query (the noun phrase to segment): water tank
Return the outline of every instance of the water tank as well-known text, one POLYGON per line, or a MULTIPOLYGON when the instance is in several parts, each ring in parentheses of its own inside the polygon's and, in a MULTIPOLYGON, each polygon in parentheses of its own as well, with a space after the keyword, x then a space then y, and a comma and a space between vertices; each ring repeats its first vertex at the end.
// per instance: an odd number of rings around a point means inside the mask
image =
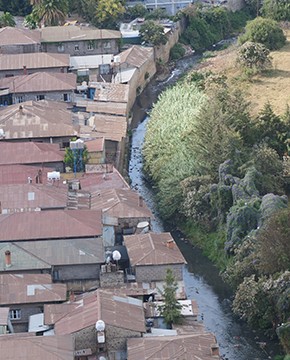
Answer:
POLYGON ((150 226, 148 221, 142 221, 144 222, 139 222, 137 225, 136 234, 143 234, 148 233, 149 229, 149 225, 150 226))
POLYGON ((104 321, 100 320, 98 320, 95 325, 96 330, 99 331, 104 331, 105 329, 105 325, 104 321))

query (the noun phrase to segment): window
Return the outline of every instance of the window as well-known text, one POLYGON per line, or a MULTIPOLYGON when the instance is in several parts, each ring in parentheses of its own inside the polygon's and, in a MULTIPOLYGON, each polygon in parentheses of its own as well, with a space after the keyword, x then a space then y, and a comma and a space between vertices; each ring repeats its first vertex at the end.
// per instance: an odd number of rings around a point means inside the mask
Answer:
POLYGON ((21 311, 20 309, 16 309, 14 310, 10 310, 9 316, 10 314, 10 320, 17 320, 21 319, 21 311))
POLYGON ((79 51, 79 44, 76 44, 74 45, 75 51, 79 51))
POLYGON ((22 96, 15 96, 15 103, 20 103, 24 102, 24 97, 22 96))
POLYGON ((67 102, 68 100, 69 102, 69 94, 65 94, 67 93, 63 94, 63 101, 67 102))
POLYGON ((87 50, 94 50, 95 46, 94 41, 89 41, 87 44, 87 50))
POLYGON ((64 52, 64 47, 63 43, 59 43, 58 46, 57 50, 59 51, 57 52, 64 52))
POLYGON ((36 95, 36 101, 44 100, 45 99, 45 95, 36 95))
POLYGON ((105 42, 104 43, 104 47, 103 45, 104 49, 110 49, 111 47, 111 42, 109 41, 105 42))

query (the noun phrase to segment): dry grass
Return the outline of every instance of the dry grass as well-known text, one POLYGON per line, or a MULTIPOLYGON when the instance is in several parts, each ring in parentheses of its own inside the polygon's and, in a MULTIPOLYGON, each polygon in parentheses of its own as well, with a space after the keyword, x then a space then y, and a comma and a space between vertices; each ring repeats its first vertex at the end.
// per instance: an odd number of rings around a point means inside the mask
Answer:
POLYGON ((278 114, 282 114, 285 110, 288 103, 290 106, 290 30, 286 30, 287 39, 287 43, 282 49, 271 53, 273 66, 272 69, 254 77, 250 80, 244 77, 235 63, 237 47, 233 46, 228 49, 221 52, 215 57, 208 60, 200 65, 200 68, 227 75, 231 82, 235 83, 239 87, 244 90, 247 98, 251 103, 251 109, 253 114, 257 114, 263 107, 265 103, 270 102, 274 111, 278 114))

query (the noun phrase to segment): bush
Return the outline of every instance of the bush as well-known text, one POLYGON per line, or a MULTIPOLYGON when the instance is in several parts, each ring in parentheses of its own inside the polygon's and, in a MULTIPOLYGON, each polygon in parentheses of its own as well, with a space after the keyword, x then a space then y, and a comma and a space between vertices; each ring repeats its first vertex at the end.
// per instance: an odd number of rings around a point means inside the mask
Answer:
POLYGON ((170 59, 174 61, 175 61, 181 58, 185 55, 185 50, 183 46, 179 43, 177 43, 171 48, 170 53, 170 59))
POLYGON ((247 23, 246 28, 245 34, 239 37, 239 42, 242 44, 248 41, 264 44, 269 50, 275 50, 279 49, 285 45, 286 41, 286 37, 276 21, 269 19, 265 19, 261 17, 257 17, 257 18, 247 23))
POLYGON ((261 11, 262 15, 268 18, 270 18, 277 21, 290 21, 290 5, 289 0, 263 0, 263 5, 261 11))
POLYGON ((261 71, 271 66, 271 59, 269 56, 270 52, 268 48, 266 48, 263 44, 248 41, 242 45, 238 51, 237 61, 241 66, 244 71, 246 71, 250 69, 253 74, 261 71))
POLYGON ((140 33, 141 41, 145 43, 146 44, 153 45, 157 46, 162 44, 166 44, 167 40, 167 39, 164 33, 164 27, 160 25, 151 20, 149 20, 140 26, 140 33))

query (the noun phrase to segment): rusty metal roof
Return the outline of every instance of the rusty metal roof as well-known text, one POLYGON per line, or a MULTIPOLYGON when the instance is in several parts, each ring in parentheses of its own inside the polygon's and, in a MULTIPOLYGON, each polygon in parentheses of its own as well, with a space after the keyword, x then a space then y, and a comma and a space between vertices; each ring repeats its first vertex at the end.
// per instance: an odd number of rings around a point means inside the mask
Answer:
POLYGON ((89 101, 91 102, 87 102, 86 111, 89 112, 98 113, 109 114, 113 114, 126 117, 127 115, 127 103, 117 102, 119 103, 113 102, 105 102, 89 101))
POLYGON ((68 303, 69 308, 68 310, 64 309, 64 305, 58 306, 59 305, 49 306, 45 306, 45 322, 51 323, 51 320, 53 316, 53 311, 57 312, 58 319, 61 315, 57 308, 62 309, 64 316, 57 321, 55 323, 54 329, 56 334, 71 334, 94 325, 99 320, 103 320, 105 324, 124 329, 140 332, 145 332, 145 323, 143 307, 143 303, 139 300, 120 295, 120 296, 115 295, 110 292, 99 289, 92 293, 88 293, 77 299, 74 303, 76 307, 70 305, 73 303, 68 303))
POLYGON ((16 94, 18 93, 45 92, 72 91, 76 89, 76 75, 72 73, 66 73, 39 72, 27 75, 22 75, 4 78, 0 79, 0 89, 9 89, 10 93, 16 94))
POLYGON ((91 191, 91 205, 92 209, 96 209, 101 210, 107 215, 116 218, 149 218, 153 217, 152 213, 147 206, 144 201, 140 200, 140 196, 136 191, 129 189, 107 189, 103 190, 91 191))
MULTIPOLYGON (((31 30, 12 27, 5 27, 0 29, 0 46, 11 45, 26 45, 39 44, 40 46, 40 31, 36 30, 31 30)), ((34 55, 33 53, 32 58, 34 55)))
POLYGON ((205 334, 200 334, 168 336, 154 336, 139 338, 129 338, 127 342, 128 360, 175 360, 179 359, 186 360, 207 360, 220 359, 219 355, 211 355, 211 346, 217 343, 213 334, 209 333, 203 333, 205 334))
POLYGON ((129 85, 127 84, 105 83, 103 82, 90 82, 89 87, 97 89, 95 91, 94 101, 101 102, 106 102, 127 103, 129 99, 129 85))
POLYGON ((104 137, 94 139, 85 141, 85 144, 87 148, 88 152, 102 152, 104 150, 104 146, 105 140, 104 142, 104 137))
POLYGON ((75 42, 79 41, 96 40, 101 40, 118 39, 122 37, 120 31, 105 29, 100 29, 92 28, 77 26, 54 26, 52 27, 45 27, 41 29, 41 42, 63 42, 70 41, 75 42))
POLYGON ((131 265, 133 266, 148 265, 154 265, 185 264, 186 262, 182 254, 177 246, 174 241, 170 233, 146 233, 148 234, 143 234, 127 236, 124 237, 124 243, 127 249, 131 265), (171 242, 172 248, 168 247, 168 242, 171 242))
POLYGON ((0 354, 5 354, 5 360, 27 359, 32 360, 74 360, 74 342, 72 336, 32 336, 32 334, 15 334, 10 334, 0 337, 0 354))
POLYGON ((10 311, 9 307, 1 307, 0 310, 0 326, 7 325, 8 323, 8 321, 9 309, 10 311))
POLYGON ((48 211, 30 212, 16 213, 4 215, 0 215, 0 225, 1 229, 0 236, 0 241, 29 240, 54 239, 92 237, 102 235, 101 211, 83 210, 56 210, 54 211, 48 211))
POLYGON ((120 63, 126 63, 132 66, 139 68, 146 62, 149 58, 154 56, 154 49, 151 47, 144 47, 137 45, 133 45, 133 46, 119 54, 118 57, 120 57, 120 63))
POLYGON ((64 152, 59 150, 59 144, 55 144, 32 142, 12 142, 0 141, 0 165, 21 164, 51 163, 58 162, 63 162, 64 156, 64 152))
POLYGON ((64 301, 66 300, 67 284, 56 284, 52 283, 50 274, 0 274, 0 304, 3 305, 28 304, 37 303, 44 303, 64 301))
MULTIPOLYGON (((49 185, 45 185, 29 184, 28 183, 24 184, 0 185, 0 201, 1 205, 2 213, 10 213, 20 211, 33 211, 39 209, 62 209, 66 208, 67 198, 67 189, 64 187, 60 187, 49 185)), ((0 151, 1 149, 1 143, 0 145, 0 151)))
POLYGON ((41 167, 26 165, 16 165, 10 164, 8 165, 0 165, 0 185, 15 184, 25 184, 28 182, 28 178, 31 178, 33 183, 37 182, 36 181, 36 176, 38 175, 38 171, 41 170, 42 172, 43 179, 47 179, 47 172, 51 172, 52 168, 41 167))
POLYGON ((35 53, 32 55, 28 53, 16 54, 4 54, 0 55, 0 71, 9 70, 22 70, 25 66, 27 70, 32 69, 43 69, 52 68, 69 67, 70 63, 69 54, 62 54, 46 53, 43 52, 39 53, 35 53))
POLYGON ((67 104, 53 101, 40 100, 42 101, 29 101, 13 105, 0 109, 0 127, 5 133, 5 139, 19 139, 53 137, 69 137, 78 135, 79 126, 73 126, 72 117, 71 112, 67 110, 67 104))

